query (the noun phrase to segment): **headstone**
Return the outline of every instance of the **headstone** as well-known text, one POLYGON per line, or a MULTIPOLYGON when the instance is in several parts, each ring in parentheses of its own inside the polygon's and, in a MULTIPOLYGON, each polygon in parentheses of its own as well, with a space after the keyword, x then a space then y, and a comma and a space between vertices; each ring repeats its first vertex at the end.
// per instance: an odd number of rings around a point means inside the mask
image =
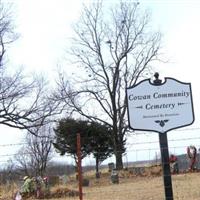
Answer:
POLYGON ((89 185, 89 179, 84 178, 82 181, 82 186, 88 187, 89 185))
POLYGON ((118 184, 119 182, 119 178, 118 173, 116 169, 113 169, 111 173, 111 182, 115 184, 118 184))
POLYGON ((113 163, 108 163, 109 172, 113 172, 112 171, 115 167, 114 163, 112 162, 113 163))

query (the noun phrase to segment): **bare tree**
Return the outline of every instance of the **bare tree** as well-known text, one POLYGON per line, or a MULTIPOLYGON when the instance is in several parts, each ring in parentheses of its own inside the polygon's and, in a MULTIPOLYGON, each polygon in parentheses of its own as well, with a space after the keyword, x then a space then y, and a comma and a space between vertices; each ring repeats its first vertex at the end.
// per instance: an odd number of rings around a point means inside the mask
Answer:
POLYGON ((12 127, 22 129, 26 129, 34 134, 37 132, 32 132, 32 127, 38 127, 48 122, 49 117, 60 112, 59 104, 52 101, 47 93, 48 90, 44 83, 42 79, 36 79, 30 82, 26 82, 26 77, 25 79, 20 72, 15 74, 15 75, 11 77, 7 75, 1 73, 0 76, 0 118, 0 123, 12 127))
POLYGON ((12 17, 10 4, 6 4, 4 3, 0 0, 0 67, 4 66, 3 65, 3 58, 6 51, 6 47, 11 43, 16 40, 17 36, 17 34, 13 32, 13 26, 14 28, 12 17))
POLYGON ((80 20, 76 25, 74 29, 76 35, 73 39, 73 45, 71 51, 71 58, 76 66, 80 66, 80 71, 83 75, 76 76, 75 82, 66 81, 64 76, 60 75, 60 83, 59 81, 60 93, 56 97, 61 99, 68 105, 71 112, 75 112, 89 119, 89 120, 102 122, 110 126, 113 131, 113 139, 115 147, 114 151, 116 158, 116 167, 119 169, 123 168, 122 156, 125 151, 125 135, 128 129, 127 114, 126 88, 133 86, 137 83, 138 79, 144 78, 145 74, 151 70, 150 63, 158 59, 158 54, 160 47, 160 33, 156 32, 152 32, 149 28, 149 14, 146 12, 142 13, 139 7, 139 3, 128 2, 122 3, 112 9, 103 10, 103 4, 98 2, 89 7, 85 7, 80 20))
POLYGON ((29 176, 33 174, 32 169, 30 167, 30 156, 28 152, 27 153, 27 148, 28 147, 24 146, 21 148, 20 149, 15 156, 14 160, 15 160, 17 164, 16 163, 17 167, 16 168, 25 175, 28 175, 29 176))
POLYGON ((49 94, 51 93, 47 90, 47 85, 43 79, 35 77, 29 78, 31 77, 24 76, 21 70, 16 71, 18 72, 11 73, 15 70, 9 71, 7 69, 7 62, 5 62, 6 50, 11 43, 16 39, 16 35, 13 31, 13 27, 12 20, 9 8, 7 4, 3 4, 0 0, 0 123, 15 128, 32 130, 31 127, 38 127, 46 123, 52 115, 57 114, 61 111, 59 102, 53 102, 49 94))
MULTIPOLYGON (((50 125, 46 125, 41 127, 42 128, 35 130, 39 133, 34 134, 36 135, 31 134, 27 134, 26 141, 26 145, 20 149, 19 153, 16 155, 16 159, 18 163, 18 168, 26 174, 29 175, 33 175, 38 176, 38 175, 42 176, 45 174, 48 164, 52 157, 52 129, 50 125)), ((31 131, 34 132, 34 130, 31 131)))

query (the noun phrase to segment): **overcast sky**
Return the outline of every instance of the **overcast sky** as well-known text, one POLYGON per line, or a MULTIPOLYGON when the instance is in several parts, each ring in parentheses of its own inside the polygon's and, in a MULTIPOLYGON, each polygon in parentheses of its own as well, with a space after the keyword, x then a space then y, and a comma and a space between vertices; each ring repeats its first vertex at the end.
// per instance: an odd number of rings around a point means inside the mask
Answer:
MULTIPOLYGON (((27 72, 37 71, 38 72, 51 74, 55 70, 57 65, 64 65, 65 50, 68 43, 69 38, 72 34, 71 25, 76 22, 80 14, 81 7, 83 0, 17 0, 7 1, 13 2, 16 30, 20 37, 10 48, 8 52, 9 62, 10 66, 23 66, 27 72)), ((200 115, 197 113, 199 109, 198 105, 200 100, 199 81, 199 72, 198 68, 200 65, 199 57, 200 35, 200 25, 199 21, 200 17, 200 1, 196 0, 144 0, 139 2, 142 9, 149 9, 152 14, 152 29, 161 31, 163 35, 163 49, 164 57, 169 61, 166 63, 160 63, 155 67, 162 77, 172 77, 184 82, 191 82, 192 86, 195 112, 195 123, 187 129, 200 128, 200 115)), ((24 134, 18 130, 0 126, 2 134, 6 136, 0 142, 0 144, 9 144, 21 142, 24 134)), ((169 141, 174 138, 179 139, 185 137, 198 137, 200 130, 174 131, 168 134, 169 141)), ((158 140, 157 133, 153 133, 148 136, 133 136, 134 142, 158 140)), ((114 4, 115 0, 105 0, 105 2, 114 4)), ((0 147, 1 152, 5 151, 6 147, 0 147)), ((12 148, 10 148, 5 152, 10 153, 12 148)), ((195 140, 196 144, 198 146, 199 140, 195 140)), ((169 145, 176 146, 173 142, 169 145)), ((135 149, 141 147, 136 145, 135 149)), ((183 146, 188 144, 182 143, 183 146)), ((156 147, 160 146, 156 143, 156 147)), ((70 66, 67 66, 70 70, 70 66)))

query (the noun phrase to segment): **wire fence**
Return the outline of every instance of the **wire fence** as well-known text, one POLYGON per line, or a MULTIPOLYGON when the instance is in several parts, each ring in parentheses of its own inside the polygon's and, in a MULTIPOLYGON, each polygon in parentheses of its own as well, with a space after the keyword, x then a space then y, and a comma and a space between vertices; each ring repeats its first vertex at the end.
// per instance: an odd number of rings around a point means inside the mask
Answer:
MULTIPOLYGON (((103 162, 100 168, 100 178, 96 178, 95 169, 95 161, 93 157, 89 156, 82 160, 83 166, 83 180, 82 184, 83 188, 83 200, 114 200, 112 199, 119 200, 131 199, 140 200, 160 200, 165 199, 165 191, 163 183, 163 174, 161 162, 160 148, 158 140, 154 140, 150 141, 127 142, 126 147, 126 152, 123 156, 124 169, 116 172, 114 169, 114 165, 111 169, 109 164, 114 163, 116 158, 112 157, 103 162), (84 180, 87 180, 85 185, 84 180)), ((199 188, 200 182, 200 177, 198 173, 200 170, 200 153, 198 150, 200 142, 200 137, 196 136, 192 137, 184 137, 176 139, 168 139, 170 154, 176 155, 178 159, 177 162, 179 169, 178 173, 169 174, 172 178, 173 195, 175 199, 184 200, 188 199, 195 200, 200 199, 200 192, 199 188), (187 156, 187 147, 194 143, 197 149, 194 169, 190 170, 191 159, 187 156)), ((70 190, 79 191, 77 176, 74 170, 74 175, 70 174, 63 174, 63 176, 59 175, 59 184, 68 187, 70 190)), ((14 158, 16 154, 2 153, 0 156, 0 161, 1 165, 8 164, 8 159, 14 158)), ((21 143, 9 144, 4 144, 0 145, 1 149, 11 148, 16 146, 20 147, 21 146, 26 145, 26 141, 21 143)), ((78 199, 80 197, 71 195, 68 199, 78 199)), ((61 158, 58 154, 54 158, 54 160, 61 158)), ((66 161, 66 165, 70 163, 66 161)), ((8 177, 6 178, 10 179, 12 178, 8 177)))
POLYGON ((85 192, 84 199, 121 199, 119 200, 128 199, 144 200, 147 199, 185 199, 200 199, 200 194, 198 186, 200 182, 198 174, 200 167, 200 162, 198 148, 200 137, 184 137, 176 139, 169 139, 169 149, 170 155, 173 154, 177 156, 176 166, 178 167, 178 171, 174 171, 174 162, 168 161, 168 163, 161 163, 160 149, 158 140, 147 142, 133 142, 127 144, 127 150, 124 156, 124 165, 126 169, 117 173, 118 179, 117 184, 113 181, 112 171, 110 175, 110 179, 98 181, 92 182, 90 187, 83 190, 85 192), (166 176, 172 178, 172 196, 166 196, 166 192, 168 189, 163 182, 166 176), (197 152, 195 159, 188 156, 187 150, 191 143, 195 143, 197 152), (169 164, 171 173, 167 174, 163 174, 163 170, 162 165, 166 164, 169 164), (191 168, 192 161, 194 165, 192 169, 191 168))

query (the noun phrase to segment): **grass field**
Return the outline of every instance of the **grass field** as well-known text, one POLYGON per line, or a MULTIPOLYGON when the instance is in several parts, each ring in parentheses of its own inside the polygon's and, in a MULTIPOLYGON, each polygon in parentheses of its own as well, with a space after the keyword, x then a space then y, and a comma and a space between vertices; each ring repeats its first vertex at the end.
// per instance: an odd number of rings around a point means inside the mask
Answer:
MULTIPOLYGON (((120 176, 119 184, 112 184, 109 179, 106 175, 98 180, 91 178, 89 187, 83 187, 83 200, 143 200, 164 200, 165 198, 164 191, 163 180, 162 176, 147 176, 143 177, 135 176, 128 177, 124 176, 120 176)), ((200 200, 200 173, 188 173, 186 174, 172 175, 173 192, 174 194, 174 200, 200 200)), ((68 182, 66 188, 78 190, 78 186, 76 182, 68 182)), ((78 200, 80 197, 65 197, 63 198, 58 198, 53 200, 78 200)), ((7 196, 3 194, 0 199, 5 200, 9 200, 8 194, 7 192, 7 196)))
MULTIPOLYGON (((160 200, 165 199, 164 192, 163 179, 160 175, 160 177, 134 177, 127 179, 121 179, 119 184, 117 185, 97 184, 88 188, 84 188, 84 200, 129 200, 127 199, 134 200, 160 200)), ((194 173, 190 174, 172 175, 172 179, 174 198, 176 200, 200 200, 200 173, 194 173)))

